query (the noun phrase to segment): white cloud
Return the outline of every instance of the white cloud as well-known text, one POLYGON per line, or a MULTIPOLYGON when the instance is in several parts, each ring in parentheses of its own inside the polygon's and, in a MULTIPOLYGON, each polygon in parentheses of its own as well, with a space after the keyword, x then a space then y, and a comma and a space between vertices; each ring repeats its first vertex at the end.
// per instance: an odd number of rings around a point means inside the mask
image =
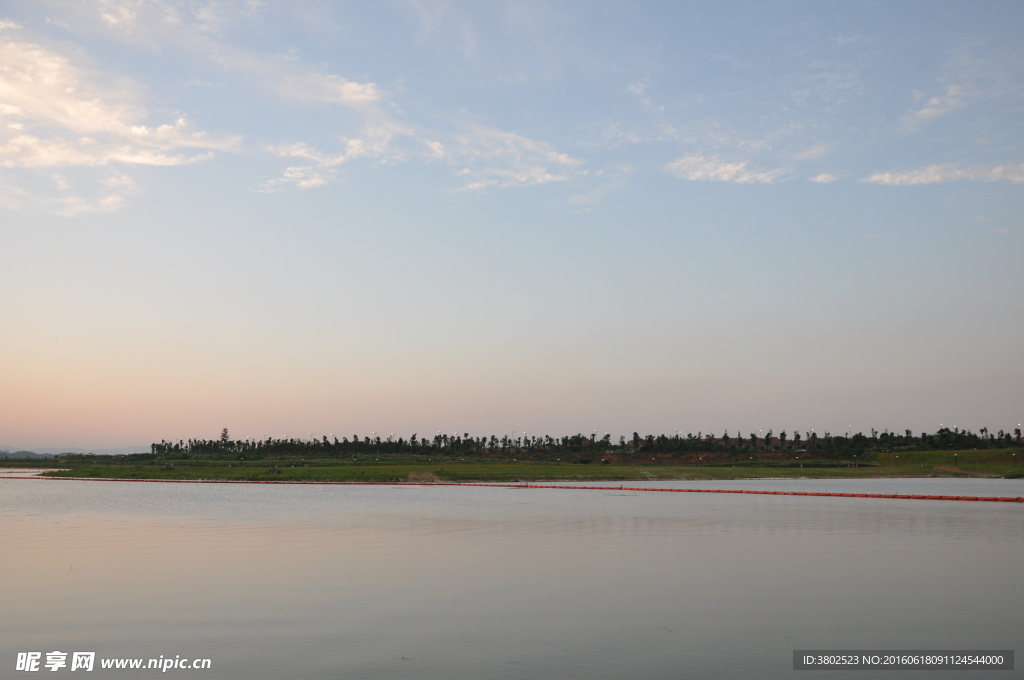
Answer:
POLYGON ((136 193, 135 180, 126 174, 116 172, 98 175, 92 168, 88 172, 78 168, 67 168, 59 173, 45 173, 21 170, 15 184, 0 178, 0 206, 12 210, 34 209, 65 216, 74 216, 84 213, 107 212, 115 210, 122 206, 125 200, 136 193))
MULTIPOLYGON (((963 104, 964 96, 964 87, 955 84, 948 87, 944 94, 928 98, 924 105, 917 109, 908 113, 905 118, 907 123, 914 125, 926 122, 959 108, 963 104)), ((922 96, 919 92, 918 96, 922 96)))
POLYGON ((281 177, 263 183, 261 190, 266 191, 273 190, 284 185, 292 185, 302 189, 311 189, 331 183, 337 180, 336 167, 359 158, 373 158, 386 160, 397 159, 401 155, 391 147, 391 141, 397 135, 408 135, 412 132, 404 127, 386 126, 369 127, 358 137, 342 139, 342 151, 334 153, 328 153, 304 143, 298 143, 269 147, 269 151, 283 158, 300 159, 305 160, 306 164, 287 167, 281 177))
POLYGON ((583 162, 555 150, 546 143, 514 133, 478 126, 469 126, 453 136, 437 132, 427 132, 389 122, 385 125, 369 126, 359 137, 342 139, 341 151, 330 152, 302 143, 275 146, 268 150, 283 158, 299 159, 305 162, 287 167, 282 175, 263 184, 260 190, 269 192, 288 185, 303 189, 312 189, 338 181, 338 167, 358 159, 375 159, 380 162, 405 161, 409 155, 415 155, 428 162, 442 162, 449 165, 463 182, 457 191, 476 191, 491 187, 524 186, 566 181, 580 175, 579 167, 583 162), (406 141, 402 146, 395 143, 400 138, 406 141))
POLYGON ((77 10, 82 14, 91 15, 105 25, 140 40, 152 39, 150 32, 156 23, 166 27, 191 25, 208 34, 219 34, 224 28, 244 22, 251 24, 261 24, 263 1, 256 0, 93 0, 77 10))
POLYGON ((840 179, 836 176, 828 173, 822 173, 810 178, 809 177, 809 181, 819 183, 825 183, 825 184, 834 182, 840 179))
POLYGON ((247 75, 266 88, 283 98, 304 103, 333 103, 355 108, 378 118, 384 117, 382 112, 371 105, 380 101, 382 96, 375 83, 354 81, 335 74, 321 72, 305 67, 292 56, 262 54, 236 49, 213 41, 205 36, 194 36, 188 43, 197 47, 222 67, 247 75))
POLYGON ((961 167, 951 163, 928 166, 920 169, 897 172, 877 172, 861 180, 861 182, 894 186, 904 186, 921 185, 959 181, 993 182, 1004 181, 1016 184, 1024 183, 1024 164, 994 165, 984 165, 961 167))
POLYGON ((458 190, 472 191, 494 186, 501 187, 523 186, 565 181, 578 175, 581 161, 556 150, 548 144, 516 133, 472 124, 462 124, 456 132, 428 130, 403 124, 384 112, 368 94, 365 100, 353 99, 337 100, 332 103, 358 107, 363 114, 365 125, 360 136, 342 138, 342 150, 333 153, 322 151, 301 143, 274 147, 272 151, 281 157, 306 159, 307 163, 288 167, 282 177, 263 183, 263 191, 290 184, 303 189, 315 188, 336 181, 338 166, 360 158, 389 162, 406 160, 410 155, 428 161, 448 163, 458 176, 469 180, 458 190))
POLYGON ((377 87, 373 82, 359 82, 337 75, 308 68, 293 54, 267 54, 239 48, 217 38, 225 27, 262 23, 262 3, 254 0, 214 1, 201 2, 168 0, 101 0, 90 10, 89 4, 79 9, 76 19, 95 22, 97 14, 102 32, 133 44, 143 44, 155 49, 168 45, 208 58, 222 67, 251 77, 260 85, 285 98, 303 102, 324 102, 360 107, 382 99, 377 87))
MULTIPOLYGON (((233 149, 238 138, 216 136, 194 129, 183 116, 164 124, 151 125, 146 122, 149 113, 138 104, 139 95, 134 87, 123 82, 117 87, 104 86, 101 82, 115 80, 76 65, 68 56, 34 43, 10 39, 6 33, 12 27, 7 25, 0 41, 0 167, 15 169, 131 165, 166 166, 197 162, 209 158, 212 151, 233 149)), ((102 203, 73 201, 71 206, 58 212, 81 212, 83 205, 107 209, 120 201, 102 199, 102 203)), ((51 188, 64 191, 59 181, 51 188)), ((26 192, 21 198, 33 196, 33 192, 26 192)))
POLYGON ((162 151, 125 144, 119 146, 98 141, 93 138, 85 137, 74 139, 43 139, 30 135, 20 135, 0 141, 0 162, 3 166, 23 168, 73 166, 93 166, 114 164, 172 166, 202 161, 213 157, 210 153, 187 155, 166 153, 162 151))
POLYGON ((349 80, 333 74, 325 74, 304 70, 292 71, 284 69, 274 87, 279 93, 290 98, 307 102, 323 102, 350 105, 358 105, 379 100, 380 95, 374 82, 362 83, 349 80))
POLYGON ((361 132, 341 136, 341 151, 324 151, 302 142, 267 146, 270 152, 283 158, 300 159, 303 163, 286 167, 279 177, 263 183, 259 190, 268 191, 290 185, 303 189, 319 187, 337 180, 337 166, 357 158, 395 159, 402 153, 389 147, 396 136, 410 135, 410 131, 381 106, 386 100, 375 83, 358 81, 305 65, 293 50, 283 54, 270 54, 238 47, 220 38, 221 31, 227 27, 262 22, 261 3, 251 0, 197 2, 170 0, 151 0, 144 2, 129 0, 102 0, 96 5, 79 7, 77 19, 103 34, 131 44, 160 50, 170 47, 206 60, 227 72, 248 79, 280 99, 306 104, 333 104, 355 111, 357 117, 345 122, 361 132))
POLYGON ((717 156, 706 157, 698 153, 676 159, 665 166, 666 171, 680 178, 692 181, 719 181, 743 184, 768 184, 776 182, 784 172, 781 168, 768 171, 757 171, 748 168, 749 162, 729 162, 723 161, 717 156))
POLYGON ((635 96, 643 108, 659 114, 664 114, 666 109, 664 105, 656 104, 651 96, 647 92, 647 81, 643 81, 631 84, 626 87, 627 92, 635 96))
POLYGON ((591 177, 592 183, 596 181, 599 185, 588 192, 573 194, 566 199, 566 204, 574 207, 574 212, 591 212, 592 206, 601 202, 607 195, 623 186, 630 175, 634 172, 634 167, 624 166, 609 172, 601 171, 594 172, 591 177))
POLYGON ((803 160, 814 159, 820 157, 829 151, 829 146, 822 144, 816 144, 793 155, 794 159, 803 160))
POLYGON ((472 179, 460 189, 468 192, 492 186, 523 186, 565 181, 577 176, 582 161, 552 148, 549 144, 514 133, 480 126, 472 126, 455 136, 453 142, 443 149, 440 156, 460 169, 457 174, 472 179))
MULTIPOLYGON (((434 130, 401 122, 401 114, 391 104, 390 97, 369 79, 351 79, 323 67, 313 68, 305 64, 298 53, 270 54, 238 46, 223 38, 226 29, 263 22, 261 3, 251 0, 146 0, 96 0, 78 5, 53 5, 54 15, 69 31, 90 32, 156 51, 171 48, 205 60, 228 72, 248 79, 279 98, 297 103, 336 105, 356 114, 339 122, 340 147, 297 141, 265 147, 273 154, 290 161, 279 176, 263 183, 259 190, 270 191, 290 186, 306 190, 338 181, 342 166, 359 159, 390 163, 412 157, 449 164, 464 183, 460 190, 473 190, 491 186, 522 186, 564 181, 579 174, 580 161, 526 136, 458 121, 446 130, 434 130)), ((421 32, 458 17, 443 6, 421 5, 421 32)), ((32 150, 25 139, 25 148, 17 148, 27 162, 42 162, 46 149, 32 150)), ((169 163, 185 159, 161 147, 162 156, 151 156, 149 161, 169 163)))

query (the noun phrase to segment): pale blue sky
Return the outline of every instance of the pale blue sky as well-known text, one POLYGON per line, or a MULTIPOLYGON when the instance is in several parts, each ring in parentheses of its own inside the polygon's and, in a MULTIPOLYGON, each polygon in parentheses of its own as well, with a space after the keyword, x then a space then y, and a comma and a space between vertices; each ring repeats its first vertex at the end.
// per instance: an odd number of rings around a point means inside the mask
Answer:
POLYGON ((226 425, 237 435, 448 431, 545 433, 793 430, 936 429, 940 424, 999 429, 1024 420, 1024 269, 1024 5, 1018 2, 795 3, 443 2, 14 2, 0 4, 0 443, 20 447, 111 447, 216 433, 226 425))

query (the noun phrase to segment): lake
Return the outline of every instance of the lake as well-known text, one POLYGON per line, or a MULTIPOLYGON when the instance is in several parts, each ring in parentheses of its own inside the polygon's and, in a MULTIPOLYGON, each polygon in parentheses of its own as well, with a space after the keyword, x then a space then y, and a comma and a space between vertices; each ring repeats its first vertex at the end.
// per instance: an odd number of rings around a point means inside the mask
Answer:
MULTIPOLYGON (((158 671, 103 670, 100 658, 210 658, 210 670, 169 669, 166 677, 242 679, 397 678, 742 678, 791 676, 793 649, 1016 649, 1023 629, 1024 504, 711 494, 665 494, 618 490, 616 482, 591 491, 433 486, 365 486, 173 484, 0 479, 0 589, 0 677, 14 677, 17 652, 96 651, 95 679, 148 677, 158 671)), ((1024 496, 1024 480, 932 479, 869 479, 651 483, 646 486, 989 496, 1024 496)), ((849 672, 824 670, 803 673, 812 678, 850 677, 849 672)), ((886 679, 924 677, 916 671, 882 671, 886 679)), ((1004 671, 973 671, 969 677, 1008 677, 1004 671)))

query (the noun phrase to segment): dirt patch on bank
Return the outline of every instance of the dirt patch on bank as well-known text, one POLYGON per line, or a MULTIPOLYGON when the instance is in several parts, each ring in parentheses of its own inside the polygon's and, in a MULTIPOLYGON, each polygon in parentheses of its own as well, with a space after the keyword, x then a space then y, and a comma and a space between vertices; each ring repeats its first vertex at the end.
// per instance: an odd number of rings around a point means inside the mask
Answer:
POLYGON ((414 471, 409 473, 407 480, 408 482, 421 483, 440 482, 442 480, 434 474, 426 471, 414 471))
POLYGON ((989 472, 984 472, 964 470, 953 466, 938 466, 934 469, 939 472, 946 473, 950 475, 992 478, 999 478, 1003 476, 1001 475, 989 472))

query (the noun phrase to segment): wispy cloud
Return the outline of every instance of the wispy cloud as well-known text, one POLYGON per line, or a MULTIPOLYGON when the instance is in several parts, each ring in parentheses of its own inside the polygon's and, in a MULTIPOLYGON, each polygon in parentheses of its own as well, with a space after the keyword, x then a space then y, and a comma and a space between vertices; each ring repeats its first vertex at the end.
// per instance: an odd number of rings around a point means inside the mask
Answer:
POLYGON ((847 45, 863 42, 864 38, 859 35, 853 35, 849 36, 836 36, 834 40, 836 45, 840 47, 844 47, 847 45))
POLYGON ((472 191, 494 186, 523 186, 565 181, 577 175, 582 161, 556 150, 547 143, 529 138, 519 134, 480 126, 470 126, 467 130, 456 134, 452 144, 432 147, 435 156, 448 162, 458 168, 457 175, 468 180, 460 189, 472 191))
POLYGON ((825 184, 830 183, 837 181, 840 178, 830 173, 822 173, 813 177, 807 178, 812 182, 825 184))
POLYGON ((514 133, 475 125, 467 125, 454 134, 404 126, 392 121, 385 125, 369 126, 357 137, 342 139, 340 151, 326 151, 302 142, 269 147, 271 152, 283 158, 304 161, 286 168, 281 176, 263 183, 261 191, 272 191, 288 186, 304 189, 311 189, 337 182, 339 167, 358 159, 375 159, 380 162, 394 162, 410 160, 446 163, 461 183, 457 191, 475 191, 493 187, 516 187, 566 181, 580 175, 582 161, 556 150, 549 144, 514 133))
POLYGON ((261 23, 264 2, 260 0, 114 0, 93 0, 80 3, 80 7, 69 11, 78 13, 78 17, 88 16, 123 32, 137 42, 144 42, 153 38, 150 32, 156 22, 167 27, 193 25, 204 33, 213 35, 221 33, 224 29, 243 22, 255 25, 261 23))
POLYGON ((201 157, 178 153, 189 150, 225 150, 233 147, 238 140, 232 137, 218 137, 193 129, 184 116, 160 125, 146 125, 147 112, 135 102, 135 93, 128 88, 109 90, 99 85, 100 76, 77 67, 65 56, 35 44, 0 38, 0 151, 0 162, 7 166, 96 165, 114 162, 131 164, 168 165, 191 162, 201 157))
MULTIPOLYGON (((929 97, 920 107, 908 113, 905 117, 905 122, 911 126, 915 126, 929 121, 961 107, 964 103, 965 96, 964 87, 958 84, 948 86, 944 94, 929 97)), ((918 97, 924 98, 923 93, 917 93, 918 97)))
POLYGON ((100 0, 78 8, 81 18, 95 23, 103 33, 132 44, 143 45, 156 49, 169 46, 206 57, 227 70, 253 78, 258 84, 285 98, 303 102, 333 103, 361 107, 381 99, 376 83, 356 81, 339 75, 308 67, 292 53, 274 54, 240 48, 223 39, 221 33, 228 28, 262 23, 263 3, 251 0, 198 2, 167 0, 100 0))
POLYGON ((574 212, 589 212, 609 194, 621 188, 629 177, 634 172, 634 168, 626 166, 609 171, 594 171, 590 177, 597 186, 589 191, 572 195, 566 200, 566 204, 572 207, 574 212))
POLYGON ((750 163, 745 161, 739 162, 729 162, 721 160, 718 156, 707 157, 699 153, 679 158, 667 164, 664 169, 668 172, 680 178, 692 181, 717 181, 744 184, 771 184, 779 180, 785 171, 781 169, 763 171, 750 168, 750 163))
POLYGON ((469 67, 491 79, 518 84, 561 77, 567 66, 583 64, 590 68, 608 57, 604 53, 587 51, 572 34, 578 24, 573 12, 563 4, 528 0, 492 0, 486 3, 456 2, 449 0, 405 0, 395 4, 405 7, 418 26, 413 39, 417 45, 448 53, 459 52, 469 67))
POLYGON ((905 186, 922 185, 960 181, 991 182, 1005 181, 1016 184, 1024 182, 1024 164, 959 166, 953 163, 931 165, 920 169, 903 171, 877 172, 861 180, 861 182, 893 186, 905 186))
POLYGON ((107 212, 119 209, 129 197, 137 193, 135 180, 129 175, 115 171, 99 175, 92 172, 84 173, 74 168, 65 168, 60 172, 34 173, 30 176, 20 175, 14 183, 0 177, 0 207, 15 210, 33 209, 64 216, 74 216, 84 213, 107 212))
POLYGON ((397 156, 391 145, 392 138, 400 134, 410 135, 411 130, 394 126, 368 127, 361 136, 341 139, 342 151, 329 153, 301 142, 285 145, 272 146, 268 150, 283 158, 303 160, 303 164, 288 166, 281 177, 267 181, 260 187, 264 191, 270 191, 286 185, 292 185, 300 189, 310 189, 330 184, 337 180, 337 167, 345 163, 361 158, 389 159, 397 156))
MULTIPOLYGON (((195 129, 184 115, 166 122, 154 124, 147 122, 152 117, 142 105, 139 89, 125 80, 111 78, 80 64, 86 59, 76 52, 75 58, 35 43, 19 38, 17 25, 5 21, 0 28, 0 167, 12 169, 31 169, 118 166, 171 166, 198 162, 210 158, 213 152, 235 149, 239 141, 237 137, 212 134, 195 129), (106 85, 113 80, 118 86, 106 85)), ((45 199, 33 190, 16 191, 19 180, 15 178, 5 183, 4 189, 16 204, 51 205, 60 198, 45 199)), ((102 199, 81 204, 108 210, 120 201, 102 199)), ((49 189, 63 193, 71 186, 56 180, 49 189)), ((101 171, 100 177, 109 177, 109 171, 101 171)), ((123 196, 123 191, 105 194, 123 196)), ((69 212, 82 212, 72 207, 69 212)))
POLYGON ((807 160, 821 157, 829 151, 829 146, 822 144, 816 144, 793 154, 793 158, 800 160, 807 160))
POLYGON ((0 142, 0 163, 7 167, 29 168, 34 167, 87 166, 117 164, 161 166, 172 166, 202 161, 213 157, 210 153, 186 155, 169 153, 128 144, 119 145, 99 142, 92 138, 64 139, 44 139, 31 135, 18 135, 0 142))
POLYGON ((644 81, 627 85, 626 91, 635 96, 642 107, 657 113, 664 113, 666 109, 664 105, 655 103, 654 99, 647 93, 648 82, 644 81))
MULTIPOLYGON (((212 151, 236 149, 240 138, 214 135, 194 130, 184 116, 163 125, 146 126, 147 113, 139 104, 137 91, 101 91, 99 75, 75 65, 70 59, 38 45, 8 41, 0 45, 0 126, 0 164, 10 167, 43 167, 122 164, 169 166, 209 159, 212 151)), ((308 190, 337 180, 337 166, 358 158, 394 158, 399 154, 388 147, 395 136, 411 132, 379 106, 383 98, 375 83, 354 81, 337 74, 310 68, 290 54, 269 54, 238 48, 219 38, 221 31, 235 23, 259 21, 260 2, 187 3, 168 1, 101 0, 72 8, 62 21, 85 25, 124 42, 157 50, 171 47, 205 58, 229 73, 251 78, 281 99, 307 104, 315 103, 339 105, 355 111, 362 120, 360 133, 340 136, 341 150, 322 151, 302 142, 268 146, 267 150, 280 157, 304 162, 288 166, 279 177, 264 183, 260 190, 269 191, 289 185, 308 190)), ((22 203, 35 194, 27 192, 14 202, 22 203)))
MULTIPOLYGON (((153 46, 169 45, 213 62, 224 70, 249 79, 281 99, 304 104, 327 104, 343 107, 357 116, 340 122, 339 147, 301 140, 266 146, 270 153, 292 161, 279 176, 261 184, 260 191, 275 191, 289 186, 308 190, 338 181, 340 167, 358 159, 388 162, 418 158, 424 162, 446 162, 462 183, 460 190, 533 185, 567 180, 579 173, 580 161, 556 150, 548 144, 513 132, 482 126, 466 120, 455 120, 449 129, 433 130, 422 125, 403 122, 404 117, 393 105, 392 97, 371 80, 357 80, 320 68, 310 68, 296 53, 270 54, 240 47, 221 38, 221 31, 234 22, 259 22, 259 2, 210 3, 210 13, 198 11, 206 5, 170 0, 154 0, 142 4, 127 0, 104 0, 95 6, 90 20, 102 30, 129 43, 153 46)), ((422 33, 461 14, 449 15, 445 5, 417 3, 422 33)))
POLYGON ((237 47, 219 37, 221 30, 234 23, 259 22, 261 5, 253 2, 211 3, 205 6, 164 0, 155 0, 143 6, 124 0, 105 0, 99 14, 107 29, 129 42, 145 41, 158 45, 164 43, 212 62, 228 73, 248 79, 280 99, 303 104, 326 104, 340 106, 354 112, 357 117, 341 124, 355 127, 359 131, 339 133, 340 148, 326 150, 302 141, 268 145, 265 150, 279 157, 302 162, 287 166, 279 176, 262 183, 258 191, 275 191, 289 186, 301 189, 311 189, 337 182, 339 166, 360 158, 395 159, 401 154, 391 146, 396 137, 412 134, 412 130, 396 121, 391 113, 381 105, 386 101, 375 82, 354 80, 325 70, 311 68, 293 53, 273 54, 237 47))
POLYGON ((441 2, 420 0, 410 0, 406 3, 418 20, 418 27, 415 38, 417 44, 425 44, 431 36, 442 31, 449 23, 455 32, 447 31, 448 44, 458 43, 461 51, 466 57, 472 57, 477 51, 479 43, 476 30, 469 19, 464 13, 455 11, 450 0, 445 0, 441 2), (457 40, 452 41, 451 36, 457 36, 457 40))

